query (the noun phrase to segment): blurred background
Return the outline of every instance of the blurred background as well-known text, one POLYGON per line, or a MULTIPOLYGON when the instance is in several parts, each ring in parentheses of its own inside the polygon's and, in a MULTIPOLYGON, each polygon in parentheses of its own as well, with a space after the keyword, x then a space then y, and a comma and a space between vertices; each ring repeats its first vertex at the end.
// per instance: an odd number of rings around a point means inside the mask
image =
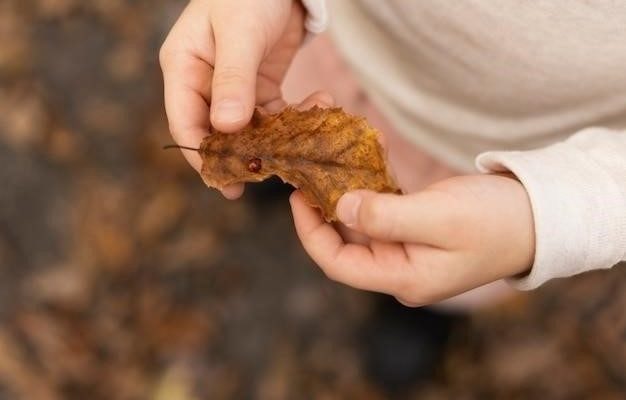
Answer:
MULTIPOLYGON (((402 398, 440 399, 531 398, 554 399, 622 399, 626 394, 626 268, 618 268, 555 283, 459 318, 446 345, 445 355, 427 379, 391 392, 369 376, 364 359, 372 322, 380 311, 381 298, 329 282, 307 258, 295 236, 284 190, 250 195, 231 203, 206 187, 176 151, 161 151, 161 145, 171 143, 162 103, 162 82, 156 56, 161 43, 186 2, 179 0, 1 0, 0 5, 0 399, 210 399, 255 398, 267 399, 402 398)), ((394 310, 397 320, 410 320, 415 310, 394 310)))

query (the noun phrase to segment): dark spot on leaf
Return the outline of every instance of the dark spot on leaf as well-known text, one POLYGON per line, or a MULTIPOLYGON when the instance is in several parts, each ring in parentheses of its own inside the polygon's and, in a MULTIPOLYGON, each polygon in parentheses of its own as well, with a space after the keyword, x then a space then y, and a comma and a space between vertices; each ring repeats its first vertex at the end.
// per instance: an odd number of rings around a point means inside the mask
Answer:
POLYGON ((248 161, 248 169, 251 173, 252 172, 256 173, 260 171, 262 167, 262 163, 261 159, 257 158, 253 158, 248 161))

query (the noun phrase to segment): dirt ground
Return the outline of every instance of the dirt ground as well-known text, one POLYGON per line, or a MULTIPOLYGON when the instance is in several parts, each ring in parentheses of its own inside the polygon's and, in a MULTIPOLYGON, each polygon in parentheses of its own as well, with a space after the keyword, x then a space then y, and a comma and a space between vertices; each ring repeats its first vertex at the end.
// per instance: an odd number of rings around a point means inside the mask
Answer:
MULTIPOLYGON (((261 205, 249 199, 230 203, 206 188, 177 152, 163 152, 160 146, 171 142, 162 106, 162 84, 157 61, 158 48, 185 1, 177 0, 3 0, 0 4, 0 344, 0 399, 219 399, 242 398, 281 399, 383 399, 389 397, 365 376, 358 340, 364 323, 374 310, 375 296, 329 282, 307 258, 294 235, 285 194, 261 205)), ((402 396, 423 399, 589 399, 622 399, 626 394, 626 267, 553 283, 472 315, 453 334, 446 358, 431 381, 418 385, 402 396)))

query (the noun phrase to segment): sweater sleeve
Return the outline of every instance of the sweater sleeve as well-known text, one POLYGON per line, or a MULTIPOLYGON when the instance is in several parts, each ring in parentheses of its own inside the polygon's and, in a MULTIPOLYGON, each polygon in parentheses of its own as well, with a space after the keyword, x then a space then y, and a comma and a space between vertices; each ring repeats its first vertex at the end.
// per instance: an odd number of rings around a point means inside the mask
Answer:
POLYGON ((327 5, 325 0, 302 0, 303 5, 307 11, 307 16, 305 22, 305 27, 309 34, 317 34, 323 32, 327 28, 329 20, 327 5))
POLYGON ((626 260, 626 132, 599 128, 590 128, 579 132, 565 141, 538 150, 503 152, 499 151, 483 153, 477 157, 476 164, 481 172, 510 172, 516 175, 525 187, 530 198, 535 224, 536 250, 534 263, 528 276, 508 280, 514 287, 524 290, 534 289, 552 278, 565 277, 596 269, 606 269, 626 260))

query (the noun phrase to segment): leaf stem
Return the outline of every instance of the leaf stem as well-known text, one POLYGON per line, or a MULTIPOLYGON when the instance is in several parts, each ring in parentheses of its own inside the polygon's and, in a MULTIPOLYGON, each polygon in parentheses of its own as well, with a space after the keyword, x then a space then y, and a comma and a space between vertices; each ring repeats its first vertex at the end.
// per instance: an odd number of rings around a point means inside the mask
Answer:
POLYGON ((167 149, 172 149, 174 148, 179 149, 183 149, 190 150, 198 152, 201 149, 197 148, 194 148, 185 146, 177 145, 167 145, 162 147, 165 151, 167 149))

